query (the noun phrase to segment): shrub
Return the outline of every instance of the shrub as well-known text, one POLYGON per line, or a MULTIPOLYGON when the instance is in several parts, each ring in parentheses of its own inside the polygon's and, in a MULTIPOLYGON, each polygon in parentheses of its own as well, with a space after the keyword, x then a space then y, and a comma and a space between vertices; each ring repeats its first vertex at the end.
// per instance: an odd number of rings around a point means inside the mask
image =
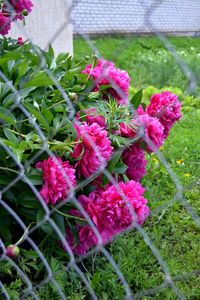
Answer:
MULTIPOLYGON (((144 189, 140 182, 145 173, 146 162, 144 154, 156 151, 163 143, 174 123, 181 117, 178 97, 170 92, 163 92, 152 96, 147 107, 142 101, 142 90, 138 91, 130 98, 128 94, 130 78, 126 72, 116 68, 113 63, 93 58, 92 63, 86 66, 87 60, 77 61, 66 54, 61 54, 55 59, 52 47, 46 52, 28 43, 20 45, 16 41, 3 38, 1 44, 3 49, 0 61, 0 104, 0 142, 1 160, 0 187, 2 191, 2 199, 0 209, 0 224, 2 240, 7 249, 21 248, 22 256, 31 252, 32 245, 26 241, 26 234, 31 230, 31 238, 47 252, 56 253, 55 246, 59 244, 61 251, 69 251, 69 245, 75 254, 83 255, 92 248, 110 242, 114 236, 131 227, 138 227, 144 223, 149 214, 147 202, 143 195, 144 189), (25 233, 16 215, 21 219, 27 228, 25 233)), ((40 274, 34 270, 35 276, 40 280, 42 272, 40 274)), ((4 255, 9 255, 10 251, 4 249, 4 255)))

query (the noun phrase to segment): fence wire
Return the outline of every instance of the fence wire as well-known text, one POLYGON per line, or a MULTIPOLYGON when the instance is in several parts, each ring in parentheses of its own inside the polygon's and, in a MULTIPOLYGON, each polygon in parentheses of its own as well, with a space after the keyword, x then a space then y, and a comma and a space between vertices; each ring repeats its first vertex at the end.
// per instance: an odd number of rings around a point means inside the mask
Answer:
MULTIPOLYGON (((30 248, 36 251, 40 260, 43 265, 47 275, 36 284, 29 277, 22 269, 18 261, 10 259, 6 254, 6 247, 0 238, 0 248, 2 249, 1 262, 8 262, 10 266, 14 269, 24 284, 21 288, 21 294, 20 299, 40 299, 38 295, 39 290, 50 282, 57 291, 59 299, 69 299, 64 293, 56 278, 62 270, 53 272, 47 259, 36 242, 34 237, 41 226, 47 223, 51 226, 55 234, 62 243, 66 254, 66 261, 65 272, 69 274, 74 271, 85 286, 89 294, 91 299, 98 299, 85 270, 80 266, 86 261, 92 258, 99 252, 102 254, 112 267, 123 287, 125 294, 125 299, 146 299, 145 296, 154 297, 156 293, 167 288, 172 289, 175 298, 180 299, 187 299, 180 290, 177 284, 178 282, 190 279, 200 275, 200 270, 194 268, 194 272, 188 272, 175 276, 171 275, 168 264, 151 237, 137 222, 133 222, 127 230, 136 229, 158 263, 164 275, 164 279, 162 283, 149 289, 144 289, 134 294, 123 273, 120 269, 118 263, 104 245, 100 234, 84 208, 76 197, 76 191, 84 187, 95 178, 99 174, 103 174, 116 188, 122 197, 135 220, 135 213, 128 204, 128 200, 113 176, 107 170, 102 157, 91 138, 86 135, 91 147, 95 151, 98 158, 102 163, 100 167, 97 171, 74 188, 67 177, 61 164, 56 162, 70 188, 70 193, 66 201, 59 203, 54 209, 50 209, 45 203, 38 191, 26 175, 25 172, 26 165, 31 165, 44 153, 55 159, 54 153, 48 149, 48 141, 45 134, 21 101, 21 96, 14 86, 4 74, 0 71, 0 77, 2 82, 8 83, 12 91, 16 96, 14 103, 9 111, 21 110, 26 117, 31 127, 36 130, 42 142, 41 148, 34 157, 22 164, 10 148, 0 139, 0 144, 4 149, 9 157, 11 157, 18 167, 18 171, 15 178, 0 192, 0 204, 12 217, 21 229, 23 237, 18 244, 18 246, 24 243, 28 244, 30 248), (76 205, 92 229, 98 240, 98 245, 87 253, 84 257, 76 257, 58 226, 52 217, 56 211, 55 209, 60 209, 67 201, 76 205), (14 185, 22 180, 30 188, 43 209, 44 213, 43 219, 35 225, 28 228, 15 210, 5 202, 5 193, 11 189, 14 185)), ((196 76, 184 60, 179 55, 166 36, 155 28, 151 21, 151 17, 154 10, 161 6, 163 1, 153 1, 151 5, 147 5, 145 1, 139 1, 144 10, 145 18, 144 25, 150 29, 156 35, 166 48, 173 56, 183 72, 187 77, 189 81, 188 89, 193 92, 196 90, 197 84, 196 76)), ((188 201, 185 199, 183 186, 179 179, 166 160, 161 151, 155 149, 155 154, 169 175, 174 185, 176 192, 173 199, 165 204, 158 207, 150 213, 154 216, 163 211, 175 202, 180 202, 197 226, 200 227, 200 218, 188 201)), ((38 53, 38 48, 32 43, 32 48, 35 53, 39 54, 41 61, 40 67, 53 82, 65 101, 69 119, 74 123, 75 117, 75 110, 72 102, 65 91, 51 72, 51 70, 46 68, 46 59, 42 52, 38 53)), ((59 35, 71 22, 76 23, 76 20, 69 19, 69 4, 67 0, 59 0, 57 4, 64 3, 66 8, 66 20, 49 40, 51 44, 57 39, 59 35)), ((89 35, 85 34, 83 29, 79 27, 79 35, 84 39, 95 55, 101 57, 100 51, 94 44, 89 35)), ((7 290, 7 281, 0 280, 0 297, 4 299, 12 299, 7 290)), ((18 25, 24 36, 29 40, 29 34, 24 26, 18 25)), ((115 50, 114 56, 120 55, 120 53, 126 45, 122 43, 121 47, 115 50)), ((123 91, 117 86, 115 86, 116 91, 123 96, 123 91)), ((107 75, 107 80, 112 86, 116 84, 107 75)), ((141 131, 136 138, 134 142, 142 136, 143 129, 141 124, 141 131)), ((151 147, 154 147, 150 141, 146 139, 146 143, 151 147)), ((71 6, 70 13, 73 12, 73 6, 71 6)), ((104 76, 106 76, 106 68, 104 76)), ((92 86, 89 92, 92 91, 92 86)))

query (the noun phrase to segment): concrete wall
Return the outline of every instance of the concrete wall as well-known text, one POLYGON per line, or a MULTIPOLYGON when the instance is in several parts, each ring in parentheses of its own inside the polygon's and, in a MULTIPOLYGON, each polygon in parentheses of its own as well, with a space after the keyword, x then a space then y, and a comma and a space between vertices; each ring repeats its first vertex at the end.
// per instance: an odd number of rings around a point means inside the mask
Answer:
POLYGON ((69 51, 71 54, 73 51, 73 43, 72 26, 71 22, 73 22, 74 30, 74 34, 87 33, 95 34, 116 33, 148 33, 157 30, 163 32, 176 32, 181 33, 196 32, 200 32, 200 0, 39 0, 32 0, 34 4, 33 12, 26 18, 26 25, 24 28, 19 21, 12 28, 10 35, 15 38, 22 36, 24 39, 29 38, 44 49, 48 47, 49 41, 53 46, 56 53, 69 51), (146 22, 149 21, 151 25, 146 22))
POLYGON ((73 8, 72 17, 74 24, 74 33, 91 33, 95 34, 102 33, 110 33, 117 32, 132 33, 139 32, 148 33, 157 30, 163 32, 193 32, 200 31, 200 0, 131 0, 73 0, 73 8), (146 23, 147 19, 151 22, 152 26, 146 23))
POLYGON ((68 23, 71 21, 69 16, 71 4, 71 0, 33 0, 34 6, 32 13, 26 17, 26 26, 22 26, 22 22, 13 23, 12 29, 8 35, 18 39, 19 35, 25 39, 29 38, 35 43, 45 49, 48 47, 49 41, 53 46, 54 50, 56 54, 63 52, 69 51, 71 54, 73 51, 73 44, 72 25, 68 23))

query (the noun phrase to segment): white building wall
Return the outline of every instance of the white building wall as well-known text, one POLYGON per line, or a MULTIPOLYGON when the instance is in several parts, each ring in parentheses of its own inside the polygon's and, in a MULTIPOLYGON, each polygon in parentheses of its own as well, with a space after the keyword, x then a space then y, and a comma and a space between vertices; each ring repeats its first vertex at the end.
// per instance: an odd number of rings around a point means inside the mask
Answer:
POLYGON ((72 17, 74 25, 74 33, 93 33, 91 34, 120 32, 129 33, 141 32, 146 33, 157 30, 163 32, 193 32, 200 31, 200 0, 130 0, 73 0, 73 6, 72 17), (150 21, 151 25, 146 23, 146 21, 150 21))
POLYGON ((54 50, 56 54, 67 51, 72 54, 73 50, 73 44, 72 25, 70 22, 70 14, 71 4, 72 0, 31 0, 34 4, 33 10, 31 14, 26 17, 26 26, 23 26, 21 21, 12 24, 12 28, 8 36, 15 38, 22 37, 25 39, 30 39, 39 46, 45 50, 50 42, 53 46, 54 50))
POLYGON ((107 33, 149 33, 157 30, 163 32, 175 32, 179 33, 196 32, 200 32, 200 0, 32 0, 34 4, 33 12, 26 18, 26 25, 24 28, 19 21, 13 26, 10 35, 14 38, 21 36, 25 39, 29 38, 44 49, 48 47, 49 42, 52 43, 56 53, 69 51, 72 55, 73 49, 72 22, 75 34, 86 33, 98 34, 107 33))

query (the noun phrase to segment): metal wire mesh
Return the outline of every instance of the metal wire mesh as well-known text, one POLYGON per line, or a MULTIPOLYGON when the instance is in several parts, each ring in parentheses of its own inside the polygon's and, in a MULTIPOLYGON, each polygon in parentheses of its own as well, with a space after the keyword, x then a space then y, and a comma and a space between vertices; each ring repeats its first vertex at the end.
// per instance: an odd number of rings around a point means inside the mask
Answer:
MULTIPOLYGON (((168 265, 151 238, 141 226, 135 222, 130 226, 129 230, 134 227, 139 233, 141 237, 149 248, 159 265, 164 275, 163 283, 146 290, 138 291, 135 295, 131 290, 131 288, 117 263, 107 249, 103 244, 102 238, 92 221, 76 197, 76 190, 86 185, 98 174, 104 174, 122 195, 125 202, 127 201, 115 179, 106 169, 104 164, 92 175, 74 189, 72 185, 70 194, 66 200, 76 205, 91 227, 95 234, 98 240, 98 245, 84 257, 80 258, 74 256, 74 254, 62 233, 52 217, 56 211, 47 206, 36 188, 25 174, 25 167, 34 163, 45 152, 48 156, 55 157, 54 153, 48 149, 48 141, 39 124, 33 119, 31 114, 22 103, 20 94, 15 87, 1 71, 0 76, 2 82, 7 82, 10 88, 16 96, 14 103, 11 107, 10 111, 17 109, 21 110, 30 123, 30 126, 36 130, 42 141, 41 148, 33 158, 24 164, 20 163, 17 157, 9 147, 0 139, 1 146, 17 165, 18 169, 16 176, 0 193, 0 204, 12 217, 22 232, 23 237, 19 243, 18 246, 26 242, 32 250, 37 252, 40 262, 44 267, 46 274, 37 284, 32 282, 26 273, 16 261, 9 258, 6 254, 5 244, 0 240, 2 252, 1 258, 1 262, 9 263, 10 268, 14 269, 23 282, 20 299, 39 299, 38 292, 42 287, 50 283, 57 289, 58 299, 68 299, 56 280, 56 276, 58 276, 60 271, 53 272, 49 263, 37 244, 34 237, 38 229, 44 224, 48 223, 53 229, 55 234, 62 243, 66 253, 66 257, 69 260, 65 267, 65 272, 69 274, 75 272, 83 283, 89 294, 91 299, 98 299, 85 272, 80 265, 83 260, 91 258, 96 252, 100 252, 110 264, 118 277, 125 292, 125 299, 146 299, 142 297, 149 296, 153 297, 157 292, 166 288, 172 288, 176 299, 185 299, 185 297, 178 287, 177 282, 182 281, 195 276, 199 276, 200 270, 196 270, 176 276, 171 276, 168 265), (18 215, 17 211, 7 204, 4 198, 5 193, 21 180, 26 183, 32 191, 42 208, 44 213, 43 219, 35 225, 27 227, 24 222, 18 215)), ((187 64, 179 55, 167 37, 156 29, 151 22, 151 17, 152 13, 158 6, 162 5, 162 1, 155 1, 154 5, 147 6, 145 1, 139 1, 143 7, 145 12, 145 25, 153 31, 168 50, 172 54, 182 70, 189 80, 189 91, 195 91, 197 84, 197 79, 187 64)), ((196 226, 200 227, 200 218, 193 208, 187 201, 184 196, 182 184, 160 151, 156 150, 155 152, 158 159, 162 163, 170 177, 175 187, 176 191, 174 198, 170 203, 180 202, 194 221, 196 226)), ((65 101, 68 113, 68 117, 73 124, 75 113, 73 104, 64 90, 52 73, 50 69, 43 68, 43 60, 45 63, 45 58, 40 51, 41 64, 40 67, 53 82, 65 101)), ((100 57, 99 51, 94 45, 90 38, 87 34, 82 34, 81 27, 79 33, 92 50, 94 54, 100 57)), ((12 299, 6 289, 6 282, 0 281, 1 298, 6 299, 12 299)), ((50 38, 50 42, 54 41, 69 22, 77 22, 67 18, 68 14, 66 14, 66 20, 55 35, 50 38)), ((91 146, 96 153, 101 162, 102 158, 89 136, 86 137, 90 142, 91 146)), ((64 172, 62 165, 58 163, 61 170, 69 186, 71 183, 64 172)), ((158 207, 156 211, 151 214, 161 211, 170 204, 166 202, 166 205, 158 207)), ((26 31, 26 27, 19 27, 28 40, 29 35, 26 31)), ((107 79, 112 86, 115 83, 107 76, 107 79)), ((33 51, 38 52, 38 48, 32 44, 33 51)), ((62 207, 63 201, 55 208, 58 209, 62 207)), ((68 9, 67 0, 58 2, 64 2, 68 9)), ((135 212, 131 209, 131 214, 135 217, 135 212)), ((117 56, 122 49, 117 49, 117 56)), ((150 141, 146 141, 151 147, 152 145, 150 141)), ((123 94, 123 91, 118 90, 119 94, 123 94)), ((120 89, 116 85, 115 89, 120 89)))

